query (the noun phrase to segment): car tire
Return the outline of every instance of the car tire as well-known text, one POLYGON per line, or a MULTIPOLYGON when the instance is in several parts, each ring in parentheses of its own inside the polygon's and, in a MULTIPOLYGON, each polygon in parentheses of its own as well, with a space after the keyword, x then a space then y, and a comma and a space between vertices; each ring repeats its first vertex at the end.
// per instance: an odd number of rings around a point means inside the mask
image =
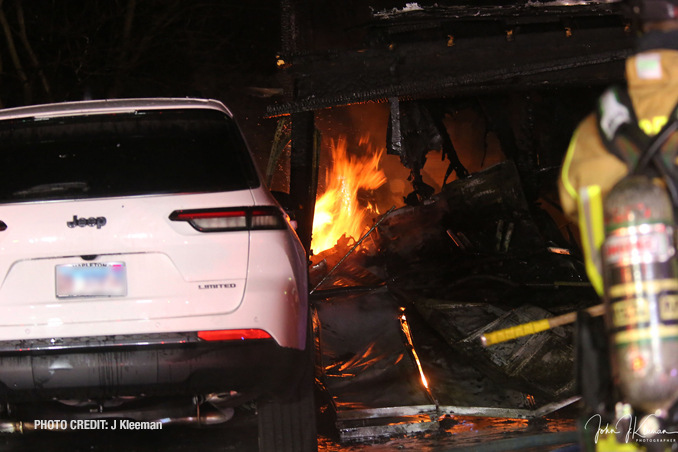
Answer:
POLYGON ((285 400, 261 400, 257 402, 259 447, 259 452, 317 452, 317 443, 316 420, 314 392, 315 386, 315 367, 314 363, 315 349, 312 330, 308 334, 306 343, 304 371, 298 387, 291 397, 285 400))

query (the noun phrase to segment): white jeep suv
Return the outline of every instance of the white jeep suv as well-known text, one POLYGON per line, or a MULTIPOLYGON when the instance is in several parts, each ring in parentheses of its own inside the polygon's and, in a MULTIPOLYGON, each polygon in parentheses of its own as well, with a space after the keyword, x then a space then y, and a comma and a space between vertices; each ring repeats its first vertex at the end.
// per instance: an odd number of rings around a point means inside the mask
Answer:
POLYGON ((0 403, 5 407, 3 429, 29 428, 34 419, 123 419, 185 423, 215 423, 229 419, 235 406, 257 400, 262 451, 306 451, 315 449, 312 352, 309 330, 306 257, 286 215, 263 184, 230 111, 218 101, 193 99, 141 99, 76 102, 0 110, 0 403))

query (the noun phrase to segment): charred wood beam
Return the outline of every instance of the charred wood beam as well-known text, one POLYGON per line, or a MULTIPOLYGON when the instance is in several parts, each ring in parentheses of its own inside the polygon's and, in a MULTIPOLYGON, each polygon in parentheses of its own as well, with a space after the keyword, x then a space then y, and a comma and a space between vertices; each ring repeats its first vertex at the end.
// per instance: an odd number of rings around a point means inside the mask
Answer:
POLYGON ((434 124, 442 140, 442 155, 443 161, 446 157, 450 162, 443 181, 443 185, 446 185, 448 178, 454 170, 458 180, 459 179, 466 177, 469 173, 459 159, 458 155, 443 121, 446 113, 444 105, 439 102, 429 102, 428 107, 434 124))
POLYGON ((312 36, 311 9, 308 0, 281 0, 280 4, 281 8, 281 33, 282 51, 285 53, 292 53, 307 50, 312 40, 312 36))
POLYGON ((454 169, 459 179, 465 177, 469 174, 460 161, 444 124, 445 108, 440 102, 407 101, 402 103, 397 97, 389 99, 390 105, 390 116, 387 131, 387 150, 388 154, 398 155, 403 165, 411 170, 410 179, 415 191, 405 198, 406 205, 418 205, 422 200, 430 197, 435 192, 434 188, 423 182, 421 171, 426 162, 429 151, 434 150, 442 150, 443 159, 447 158, 450 162, 443 184, 454 169))
POLYGON ((296 217, 298 226, 297 233, 308 255, 310 251, 317 185, 316 169, 314 167, 314 141, 315 129, 313 112, 296 113, 291 116, 292 127, 291 136, 290 179, 290 195, 296 211, 296 217))
POLYGON ((267 113, 271 116, 275 116, 312 111, 357 103, 376 102, 385 102, 389 98, 426 99, 496 93, 534 88, 546 88, 567 85, 603 85, 624 80, 623 74, 624 62, 632 53, 631 49, 592 55, 587 57, 562 60, 541 64, 528 65, 447 78, 439 81, 423 81, 324 97, 316 96, 276 105, 268 106, 267 113), (603 65, 607 66, 603 68, 595 68, 591 71, 572 71, 571 77, 561 77, 554 73, 603 65), (525 80, 515 81, 517 77, 525 80))
POLYGON ((282 50, 285 52, 292 52, 296 50, 296 38, 298 34, 298 29, 295 18, 296 18, 296 13, 293 0, 281 0, 281 36, 282 50))
POLYGON ((414 8, 392 9, 381 10, 373 13, 373 17, 378 20, 385 21, 439 20, 443 18, 450 19, 496 19, 504 17, 511 17, 517 20, 528 20, 525 18, 540 18, 544 20, 558 20, 558 17, 572 17, 596 15, 627 15, 622 2, 618 0, 617 2, 576 5, 568 5, 556 2, 541 3, 537 2, 530 2, 523 4, 519 4, 495 6, 451 6, 439 5, 414 8))
POLYGON ((389 99, 390 107, 390 120, 391 140, 390 144, 391 148, 395 154, 399 155, 402 151, 402 139, 400 117, 400 103, 398 97, 394 97, 389 99))
POLYGON ((312 16, 312 9, 309 0, 280 0, 281 26, 281 42, 282 46, 278 61, 282 66, 282 72, 280 76, 280 81, 283 87, 283 99, 288 102, 294 100, 296 96, 295 91, 295 77, 284 59, 280 59, 282 54, 286 60, 288 55, 302 54, 310 49, 313 39, 312 16))
POLYGON ((466 95, 486 91, 513 90, 541 84, 576 85, 606 84, 612 81, 623 80, 623 60, 632 53, 633 37, 620 28, 602 29, 580 30, 569 38, 563 33, 537 33, 517 36, 514 42, 508 42, 502 37, 471 38, 455 41, 454 47, 447 47, 446 42, 418 42, 397 46, 392 50, 385 48, 374 48, 361 52, 342 52, 308 55, 292 58, 289 69, 294 78, 294 101, 270 106, 268 112, 271 116, 371 101, 383 101, 389 98, 429 98, 466 95))
POLYGON ((518 155, 518 149, 516 145, 516 139, 507 114, 509 101, 508 98, 489 97, 485 97, 479 100, 479 106, 485 117, 487 122, 487 128, 495 133, 500 143, 502 151, 509 160, 515 160, 518 155))
POLYGON ((521 100, 522 100, 519 123, 515 135, 515 141, 518 151, 515 158, 515 162, 523 183, 523 187, 528 203, 534 202, 538 196, 539 188, 539 179, 527 177, 531 174, 538 170, 537 145, 535 131, 534 105, 533 96, 529 93, 525 93, 521 100))

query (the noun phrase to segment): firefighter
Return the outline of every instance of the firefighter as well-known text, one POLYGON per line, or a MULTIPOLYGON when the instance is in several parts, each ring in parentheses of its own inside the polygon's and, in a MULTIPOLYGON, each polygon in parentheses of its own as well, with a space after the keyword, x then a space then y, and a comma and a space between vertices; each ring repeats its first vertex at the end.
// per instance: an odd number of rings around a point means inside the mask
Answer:
MULTIPOLYGON (((667 138, 670 127, 675 127, 678 98, 678 0, 641 0, 632 7, 640 21, 643 33, 637 43, 637 53, 626 61, 627 87, 611 87, 599 99, 597 111, 589 115, 578 127, 573 136, 563 164, 559 187, 561 201, 564 212, 570 219, 578 219, 589 277, 597 292, 602 295, 603 288, 598 251, 604 240, 602 200, 615 184, 636 168, 641 155, 654 140, 667 138)), ((664 165, 663 169, 644 161, 648 171, 660 176, 672 176, 676 171, 674 165, 664 165)), ((675 183, 669 180, 669 193, 676 196, 675 183)), ((670 152, 664 152, 664 162, 668 159, 670 152)), ((675 162, 675 155, 669 156, 675 162)))
MULTIPOLYGON (((627 86, 611 86, 599 98, 596 110, 579 125, 573 136, 564 161, 559 186, 562 207, 567 216, 578 220, 589 278, 595 289, 606 301, 606 331, 593 330, 610 336, 609 351, 611 374, 579 368, 580 380, 585 385, 596 378, 581 377, 607 375, 616 388, 604 404, 586 403, 592 408, 614 405, 615 426, 625 419, 628 425, 648 427, 646 438, 658 439, 656 443, 642 445, 649 450, 665 450, 661 431, 675 431, 678 402, 678 266, 674 235, 676 229, 674 215, 678 208, 678 0, 641 0, 633 5, 643 32, 637 43, 637 53, 626 61, 627 86)), ((604 442, 598 443, 596 451, 638 450, 627 443, 624 450, 615 435, 607 435, 604 442)), ((586 343, 580 341, 580 348, 585 351, 578 359, 589 364, 596 361, 582 359, 587 353, 598 358, 603 367, 607 361, 586 343)), ((597 385, 593 392, 605 386, 597 385)))

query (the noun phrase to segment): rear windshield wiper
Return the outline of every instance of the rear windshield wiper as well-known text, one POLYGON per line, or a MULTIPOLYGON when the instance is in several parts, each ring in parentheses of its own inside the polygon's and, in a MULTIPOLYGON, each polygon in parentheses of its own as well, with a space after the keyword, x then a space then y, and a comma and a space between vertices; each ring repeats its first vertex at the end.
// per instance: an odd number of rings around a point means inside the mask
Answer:
POLYGON ((86 182, 65 182, 61 183, 45 184, 34 186, 30 188, 12 193, 13 196, 27 196, 33 194, 55 193, 73 190, 78 190, 84 192, 89 191, 90 187, 86 182))

